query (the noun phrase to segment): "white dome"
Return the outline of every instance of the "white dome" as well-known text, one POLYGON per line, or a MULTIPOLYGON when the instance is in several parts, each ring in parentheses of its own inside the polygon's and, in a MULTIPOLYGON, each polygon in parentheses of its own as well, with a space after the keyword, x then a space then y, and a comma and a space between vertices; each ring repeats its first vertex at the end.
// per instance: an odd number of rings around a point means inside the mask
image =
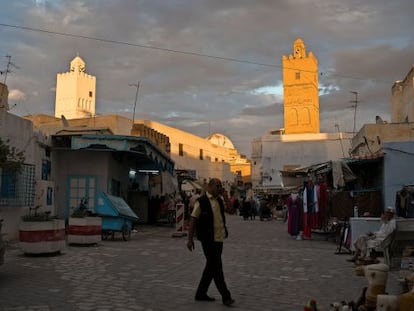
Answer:
POLYGON ((213 144, 222 147, 230 149, 235 149, 234 145, 233 144, 229 138, 222 134, 219 133, 215 133, 208 136, 207 139, 208 140, 213 144))

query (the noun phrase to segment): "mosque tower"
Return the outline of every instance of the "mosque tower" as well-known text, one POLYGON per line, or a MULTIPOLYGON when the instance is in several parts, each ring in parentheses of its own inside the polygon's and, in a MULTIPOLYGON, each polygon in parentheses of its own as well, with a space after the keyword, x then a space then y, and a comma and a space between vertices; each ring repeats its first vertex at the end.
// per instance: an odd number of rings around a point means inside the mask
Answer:
POLYGON ((293 42, 293 55, 285 56, 284 54, 282 58, 283 78, 284 104, 284 134, 320 133, 319 112, 318 79, 318 61, 311 51, 306 55, 306 47, 303 40, 299 38, 293 42))
POLYGON ((85 72, 86 67, 84 62, 78 55, 70 62, 70 71, 68 72, 57 74, 55 110, 55 117, 60 119, 63 115, 66 119, 74 119, 95 116, 96 77, 90 75, 85 72))

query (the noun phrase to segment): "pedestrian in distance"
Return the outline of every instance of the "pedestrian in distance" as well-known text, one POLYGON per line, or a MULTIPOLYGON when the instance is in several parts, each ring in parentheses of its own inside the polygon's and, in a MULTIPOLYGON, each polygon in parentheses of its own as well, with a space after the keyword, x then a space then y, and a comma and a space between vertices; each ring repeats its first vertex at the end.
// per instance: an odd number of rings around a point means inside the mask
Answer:
POLYGON ((235 198, 232 204, 232 209, 233 207, 234 212, 236 215, 240 214, 240 202, 238 198, 235 198))
POLYGON ((224 239, 228 237, 228 232, 226 227, 225 208, 224 203, 220 195, 222 188, 221 180, 214 178, 209 181, 206 193, 199 198, 196 202, 192 213, 189 226, 187 247, 190 251, 194 250, 195 246, 193 237, 196 232, 198 241, 200 241, 206 261, 205 267, 195 295, 195 300, 200 301, 213 301, 216 299, 207 295, 208 290, 210 285, 213 280, 218 290, 222 297, 222 303, 227 306, 231 306, 235 302, 230 293, 225 282, 222 264, 222 258, 223 243, 224 239))
POLYGON ((251 210, 251 204, 250 200, 243 197, 242 202, 241 208, 241 212, 240 214, 243 218, 243 220, 248 220, 250 216, 251 210))
POLYGON ((255 220, 255 218, 257 214, 257 202, 253 199, 255 198, 251 198, 250 201, 250 220, 255 220))

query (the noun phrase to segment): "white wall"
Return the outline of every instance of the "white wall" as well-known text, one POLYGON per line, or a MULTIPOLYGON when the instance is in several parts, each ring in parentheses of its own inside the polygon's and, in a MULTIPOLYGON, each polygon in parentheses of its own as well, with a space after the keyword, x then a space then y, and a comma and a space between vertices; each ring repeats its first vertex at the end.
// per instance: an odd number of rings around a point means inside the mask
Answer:
POLYGON ((384 206, 395 206, 395 197, 397 191, 401 190, 402 186, 408 184, 414 185, 414 165, 411 164, 414 162, 414 141, 409 142, 388 142, 383 145, 385 154, 384 159, 384 180, 383 184, 384 206))
POLYGON ((57 215, 62 218, 65 216, 65 210, 67 207, 67 181, 68 183, 67 175, 93 175, 97 177, 98 181, 98 190, 107 191, 108 169, 108 165, 110 154, 102 152, 82 151, 60 150, 62 151, 56 151, 52 163, 52 173, 56 181, 56 197, 55 195, 57 215))
POLYGON ((348 151, 350 148, 350 139, 349 134, 339 133, 325 134, 321 133, 319 134, 273 135, 269 134, 265 135, 261 138, 261 147, 258 139, 254 141, 257 157, 252 152, 252 173, 253 187, 257 186, 261 179, 261 173, 271 177, 263 180, 263 186, 281 186, 280 170, 283 170, 285 165, 307 166, 332 160, 343 158, 348 156, 348 151), (340 140, 338 135, 342 135, 340 140))
POLYGON ((402 81, 395 82, 392 88, 391 106, 392 118, 392 123, 407 122, 414 122, 414 85, 414 67, 412 67, 410 71, 402 81))
MULTIPOLYGON (((9 145, 15 147, 20 151, 24 151, 25 155, 25 164, 37 164, 35 154, 38 150, 36 142, 36 136, 33 131, 32 122, 9 113, 4 109, 0 109, 0 136, 5 142, 8 138, 10 140, 9 145)), ((5 234, 4 238, 6 241, 10 240, 14 240, 18 238, 18 228, 21 218, 21 216, 27 214, 29 210, 29 206, 9 206, 0 204, 0 218, 4 219, 2 230, 2 233, 5 234)), ((36 179, 40 179, 37 174, 36 179)), ((38 172, 36 169, 36 175, 38 172)))
POLYGON ((175 169, 191 169, 197 171, 197 177, 200 181, 214 177, 220 178, 224 182, 233 183, 236 175, 230 171, 230 165, 226 164, 234 157, 240 157, 240 156, 235 149, 230 149, 214 145, 204 138, 192 134, 154 121, 146 120, 136 120, 135 123, 141 123, 169 137, 171 146, 171 158, 175 163, 175 169), (183 157, 179 155, 179 145, 183 144, 184 153, 183 157), (203 150, 203 161, 199 157, 200 148, 203 150))

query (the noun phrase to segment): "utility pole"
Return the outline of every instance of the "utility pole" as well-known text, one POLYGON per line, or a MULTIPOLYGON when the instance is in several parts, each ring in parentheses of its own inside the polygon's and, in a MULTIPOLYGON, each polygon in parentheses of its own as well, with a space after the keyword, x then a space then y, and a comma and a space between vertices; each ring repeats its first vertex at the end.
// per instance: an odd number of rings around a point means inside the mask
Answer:
POLYGON ((6 103, 2 103, 3 99, 4 89, 5 91, 6 87, 7 74, 11 72, 10 70, 10 66, 14 64, 11 63, 11 57, 10 55, 6 55, 7 61, 6 70, 4 71, 0 71, 0 75, 4 75, 3 84, 5 85, 1 88, 0 99, 0 108, 6 108, 6 110, 9 110, 9 106, 7 104, 6 105, 7 101, 6 99, 5 101, 6 103))
POLYGON ((4 75, 3 84, 6 84, 7 76, 7 74, 11 72, 10 69, 11 64, 12 66, 11 60, 11 56, 9 55, 4 56, 7 58, 7 62, 6 69, 5 71, 0 71, 0 74, 3 75, 4 75))
POLYGON ((339 136, 342 153, 344 159, 345 158, 344 147, 343 149, 342 135, 340 131, 339 124, 335 124, 335 126, 337 129, 339 136))
POLYGON ((353 133, 355 136, 356 124, 356 115, 358 103, 358 92, 356 91, 351 91, 349 92, 355 95, 355 99, 354 101, 350 101, 350 103, 353 103, 352 107, 354 108, 353 127, 353 133))
POLYGON ((129 84, 129 86, 133 86, 136 87, 136 91, 134 103, 133 111, 132 124, 133 127, 135 119, 135 114, 137 101, 140 84, 140 82, 139 80, 137 84, 129 84))

